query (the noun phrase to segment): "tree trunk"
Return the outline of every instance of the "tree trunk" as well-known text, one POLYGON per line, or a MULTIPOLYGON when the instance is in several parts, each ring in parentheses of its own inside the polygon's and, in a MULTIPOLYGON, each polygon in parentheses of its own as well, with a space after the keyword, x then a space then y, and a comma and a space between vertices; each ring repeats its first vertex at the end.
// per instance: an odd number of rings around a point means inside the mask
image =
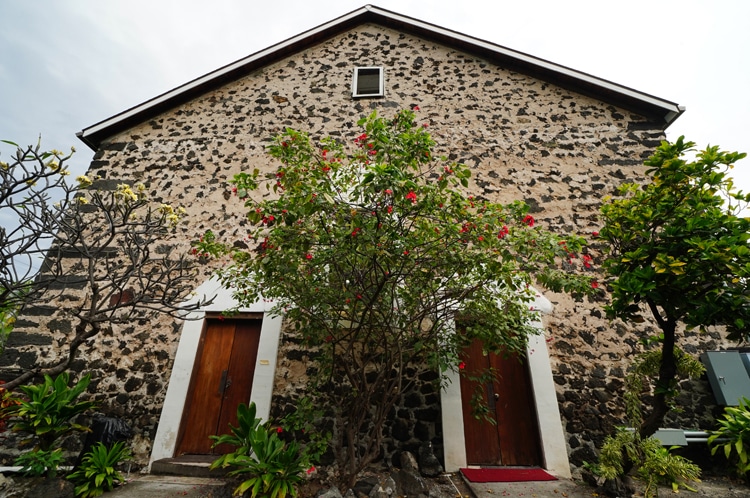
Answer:
POLYGON ((653 435, 658 430, 670 408, 668 400, 677 372, 677 366, 674 352, 675 346, 675 336, 676 322, 671 319, 666 320, 658 320, 660 326, 663 332, 664 338, 662 344, 662 355, 658 378, 655 388, 653 405, 651 413, 645 418, 640 427, 639 431, 641 438, 646 438, 653 435))

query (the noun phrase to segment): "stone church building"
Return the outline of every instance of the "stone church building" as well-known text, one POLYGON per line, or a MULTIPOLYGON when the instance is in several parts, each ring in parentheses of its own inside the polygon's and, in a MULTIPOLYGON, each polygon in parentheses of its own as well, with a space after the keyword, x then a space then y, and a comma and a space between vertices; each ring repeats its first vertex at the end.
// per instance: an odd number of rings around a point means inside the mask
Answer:
MULTIPOLYGON (((598 214, 602 199, 623 182, 645 182, 643 162, 666 136, 664 130, 685 110, 675 103, 479 39, 375 7, 365 6, 194 80, 82 130, 78 137, 96 152, 88 173, 115 183, 145 183, 153 199, 187 209, 187 215, 168 244, 175 251, 189 252, 189 243, 210 228, 224 240, 242 239, 243 205, 231 193, 230 179, 238 172, 275 168, 265 149, 272 137, 290 126, 318 137, 332 135, 349 142, 359 133, 355 122, 375 109, 383 116, 418 105, 417 120, 427 123, 440 153, 472 166, 475 195, 499 202, 525 201, 539 224, 561 234, 574 233, 589 236, 600 228, 598 214)), ((563 295, 547 293, 539 299, 543 332, 530 342, 526 361, 516 382, 526 394, 497 405, 498 424, 492 442, 475 440, 475 428, 462 403, 461 384, 455 380, 443 392, 416 391, 405 396, 390 429, 387 454, 431 442, 447 471, 475 464, 536 464, 564 478, 595 457, 595 448, 622 420, 621 391, 625 369, 640 347, 631 325, 607 321, 602 310, 604 300, 578 303, 563 295), (525 396, 531 408, 534 455, 519 457, 511 436, 517 429, 505 421, 525 396), (490 445, 492 454, 483 456, 481 447, 490 445)), ((158 316, 147 325, 124 328, 114 337, 100 337, 79 353, 96 384, 102 412, 124 417, 135 430, 134 448, 139 464, 208 451, 206 435, 225 432, 221 413, 232 412, 238 401, 203 396, 216 370, 247 380, 238 390, 241 401, 253 400, 262 416, 270 416, 294 391, 294 379, 304 367, 304 353, 285 341, 284 319, 268 315, 270 304, 259 302, 232 319, 218 320, 218 313, 232 306, 231 292, 211 278, 214 263, 207 264, 195 286, 196 294, 217 296, 213 303, 182 322, 158 316)), ((674 426, 711 429, 710 407, 714 402, 706 381, 691 386, 682 402, 705 409, 683 413, 674 426)), ((25 332, 61 336, 53 315, 27 318, 25 332)), ((698 353, 721 346, 718 335, 688 337, 688 351, 698 353)), ((50 346, 17 346, 22 353, 50 346)))

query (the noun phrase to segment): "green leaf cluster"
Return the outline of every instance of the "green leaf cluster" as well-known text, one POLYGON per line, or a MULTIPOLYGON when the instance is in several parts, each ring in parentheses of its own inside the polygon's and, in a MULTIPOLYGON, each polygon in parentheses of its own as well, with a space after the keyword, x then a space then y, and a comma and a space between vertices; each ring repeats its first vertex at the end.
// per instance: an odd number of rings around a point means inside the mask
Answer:
POLYGON ((21 468, 19 472, 26 476, 40 477, 47 475, 55 475, 57 469, 63 461, 63 456, 61 448, 56 448, 58 449, 47 451, 39 449, 27 452, 19 456, 14 463, 21 468))
POLYGON ((379 452, 378 433, 393 402, 405 388, 403 370, 408 364, 441 373, 458 368, 460 350, 473 339, 480 339, 488 351, 510 354, 524 352, 528 335, 538 332, 529 324, 536 320, 534 284, 582 297, 594 291, 591 276, 562 265, 584 250, 585 239, 572 235, 563 238, 540 228, 523 202, 500 204, 467 194, 471 168, 433 154, 435 144, 426 127, 417 124, 414 111, 402 111, 388 119, 373 113, 358 122, 364 131, 347 144, 339 136, 323 138, 316 145, 307 133, 289 129, 274 139, 268 150, 280 166, 265 176, 256 171, 238 174, 233 181, 237 196, 244 201, 250 226, 246 240, 219 248, 212 233, 194 245, 201 254, 221 255, 230 252, 233 263, 218 274, 225 284, 233 288, 240 307, 262 300, 272 300, 294 329, 293 334, 315 353, 317 377, 311 380, 310 392, 332 398, 323 403, 337 410, 340 422, 334 434, 336 448, 349 441, 349 453, 336 458, 356 466, 379 452), (456 320, 467 325, 462 335, 454 334, 456 320), (257 194, 265 186, 267 195, 257 194))
POLYGON ((610 317, 634 319, 640 311, 639 303, 646 303, 658 310, 664 321, 683 321, 689 328, 725 325, 733 338, 746 337, 750 318, 748 279, 750 272, 750 220, 738 214, 750 202, 750 195, 737 191, 728 175, 735 162, 745 157, 745 153, 725 152, 714 146, 698 152, 693 161, 686 158, 695 144, 681 137, 674 143, 664 142, 646 162, 651 182, 644 186, 626 185, 621 190, 622 196, 605 204, 601 210, 604 223, 599 235, 610 247, 611 253, 603 265, 612 277, 612 301, 607 310, 610 317))
POLYGON ((111 491, 115 486, 124 482, 124 477, 117 469, 118 464, 132 457, 129 449, 124 442, 116 442, 110 448, 100 442, 84 455, 79 467, 66 478, 75 483, 75 496, 83 498, 91 498, 99 496, 106 492, 111 491))
POLYGON ((256 404, 252 402, 249 406, 242 403, 237 407, 237 414, 238 424, 236 427, 229 423, 230 433, 218 436, 214 435, 209 437, 214 441, 212 448, 224 444, 230 445, 236 448, 230 453, 222 455, 212 463, 211 469, 228 466, 237 456, 246 455, 250 452, 252 440, 256 432, 268 430, 267 426, 261 424, 261 419, 256 417, 256 404))
POLYGON ((713 432, 708 440, 712 455, 721 449, 726 459, 734 463, 737 474, 747 479, 750 468, 750 400, 743 398, 737 407, 729 406, 725 407, 722 419, 717 421, 718 429, 713 432))
POLYGON ((641 438, 637 431, 618 426, 615 436, 607 436, 600 452, 598 464, 588 466, 594 473, 606 479, 615 479, 621 477, 624 473, 624 457, 635 464, 637 478, 645 483, 644 494, 646 498, 658 497, 658 484, 670 485, 675 493, 682 487, 692 491, 696 491, 689 483, 699 483, 701 472, 699 467, 683 457, 671 453, 679 447, 665 448, 658 439, 652 437, 646 438, 641 438))
MULTIPOLYGON (((632 427, 639 427, 643 420, 642 408, 644 391, 655 387, 662 361, 662 351, 658 349, 652 349, 636 355, 625 379, 625 390, 624 397, 626 414, 632 427)), ((676 376, 669 385, 665 394, 670 408, 673 408, 674 401, 678 393, 677 386, 679 380, 688 378, 697 379, 705 372, 705 368, 701 362, 678 347, 673 347, 676 366, 676 376)))
POLYGON ((309 466, 308 460, 296 442, 285 442, 279 436, 278 430, 261 423, 261 419, 255 417, 256 408, 253 402, 249 407, 241 403, 238 408, 238 426, 234 427, 230 424, 230 434, 210 437, 214 440, 214 447, 221 444, 235 445, 235 451, 220 457, 211 464, 211 469, 222 467, 236 467, 229 474, 234 476, 250 474, 249 478, 242 482, 234 491, 234 495, 239 496, 249 490, 253 498, 260 496, 274 498, 297 497, 297 486, 303 479, 303 473, 309 466))
POLYGON ((16 319, 16 309, 4 309, 0 308, 0 355, 4 354, 5 344, 9 335, 13 329, 16 319))
POLYGON ((19 418, 12 425, 12 431, 28 433, 31 437, 23 442, 28 443, 37 440, 39 449, 49 451, 59 439, 75 431, 89 431, 88 427, 73 422, 74 418, 96 406, 93 401, 77 401, 78 396, 85 391, 90 382, 90 375, 83 376, 73 387, 69 387, 69 376, 68 372, 62 372, 54 380, 47 374, 41 384, 21 386, 17 389, 26 396, 19 399, 19 404, 13 408, 12 414, 19 418))

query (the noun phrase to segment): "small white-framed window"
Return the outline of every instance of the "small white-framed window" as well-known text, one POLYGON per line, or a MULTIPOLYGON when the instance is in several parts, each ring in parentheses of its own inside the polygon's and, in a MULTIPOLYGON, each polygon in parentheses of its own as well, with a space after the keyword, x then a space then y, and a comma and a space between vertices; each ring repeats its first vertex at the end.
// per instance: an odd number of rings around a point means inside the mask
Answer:
POLYGON ((380 97, 384 96, 384 72, 383 67, 356 67, 354 71, 352 86, 352 97, 380 97))

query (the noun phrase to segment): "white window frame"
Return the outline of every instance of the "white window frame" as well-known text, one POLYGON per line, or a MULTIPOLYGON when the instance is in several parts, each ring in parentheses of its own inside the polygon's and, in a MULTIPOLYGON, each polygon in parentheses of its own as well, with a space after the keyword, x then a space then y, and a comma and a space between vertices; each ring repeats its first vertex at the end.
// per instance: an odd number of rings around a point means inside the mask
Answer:
POLYGON ((353 75, 352 86, 352 95, 354 98, 381 97, 385 96, 384 85, 384 68, 381 66, 365 66, 363 67, 355 67, 353 75), (360 71, 368 71, 377 70, 379 78, 378 89, 377 93, 360 93, 358 88, 360 71))

